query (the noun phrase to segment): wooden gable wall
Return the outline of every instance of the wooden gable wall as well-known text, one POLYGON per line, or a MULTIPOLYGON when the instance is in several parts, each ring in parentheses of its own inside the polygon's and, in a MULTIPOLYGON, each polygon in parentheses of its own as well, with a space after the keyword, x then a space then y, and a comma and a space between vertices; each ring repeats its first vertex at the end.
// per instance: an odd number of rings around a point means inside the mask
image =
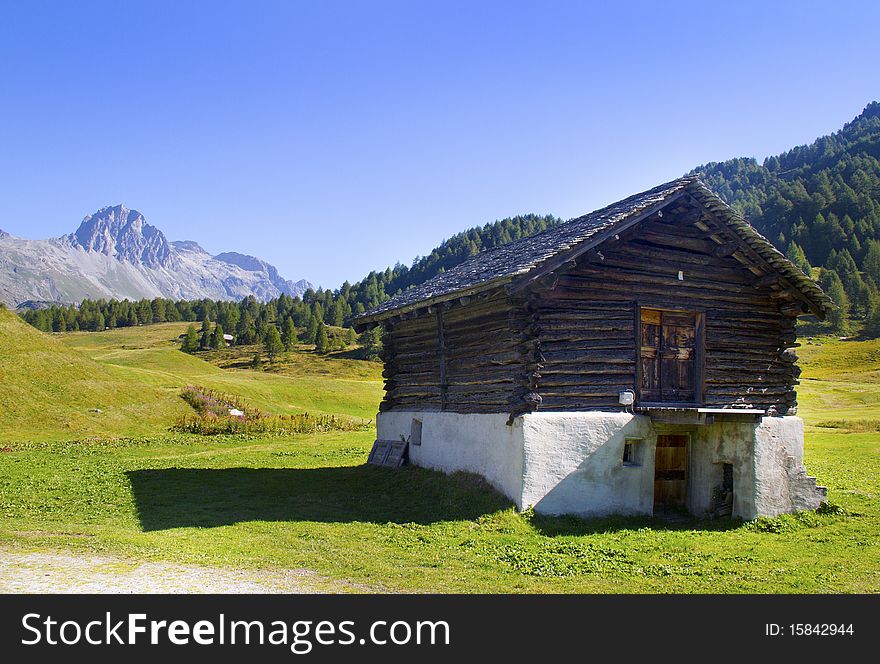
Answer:
POLYGON ((555 278, 549 288, 533 290, 527 305, 536 329, 543 361, 536 390, 542 396, 541 410, 619 409, 619 392, 641 384, 637 338, 640 322, 639 309, 696 312, 703 328, 698 371, 704 380, 697 401, 712 407, 746 404, 785 413, 795 405, 798 369, 784 350, 795 344, 795 316, 782 313, 783 300, 749 267, 733 256, 735 248, 709 239, 712 229, 702 230, 692 223, 700 217, 684 209, 645 221, 619 237, 582 256, 575 265, 555 278))

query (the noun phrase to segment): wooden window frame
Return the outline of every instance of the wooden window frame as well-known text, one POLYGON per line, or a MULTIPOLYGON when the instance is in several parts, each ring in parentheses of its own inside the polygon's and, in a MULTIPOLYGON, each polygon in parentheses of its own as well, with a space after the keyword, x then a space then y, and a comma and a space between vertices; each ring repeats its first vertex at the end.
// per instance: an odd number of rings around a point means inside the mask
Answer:
POLYGON ((636 406, 689 407, 697 407, 704 405, 705 379, 705 309, 699 308, 672 307, 647 301, 634 301, 634 315, 635 379, 636 406), (650 309, 669 312, 695 314, 695 339, 694 402, 668 402, 660 401, 642 402, 641 334, 641 316, 642 309, 650 309))

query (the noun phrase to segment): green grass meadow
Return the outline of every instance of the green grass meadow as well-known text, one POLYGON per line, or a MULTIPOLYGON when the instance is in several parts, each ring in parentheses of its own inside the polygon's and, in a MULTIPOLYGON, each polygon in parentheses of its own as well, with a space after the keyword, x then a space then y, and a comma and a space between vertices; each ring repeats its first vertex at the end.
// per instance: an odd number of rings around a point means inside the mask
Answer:
POLYGON ((176 350, 176 339, 186 324, 166 324, 94 333, 43 335, 0 313, 0 377, 8 395, 0 435, 0 547, 28 550, 57 550, 252 569, 307 568, 354 591, 469 592, 847 593, 880 591, 880 341, 803 340, 801 412, 807 423, 806 466, 829 489, 828 509, 752 522, 624 518, 584 520, 521 513, 474 475, 447 475, 410 466, 396 472, 364 464, 375 433, 368 430, 282 437, 173 435, 168 427, 189 408, 178 395, 183 385, 195 384, 238 395, 267 413, 315 412, 371 419, 381 396, 381 366, 338 354, 319 358, 306 346, 256 370, 247 365, 253 349, 227 349, 190 357, 176 350))

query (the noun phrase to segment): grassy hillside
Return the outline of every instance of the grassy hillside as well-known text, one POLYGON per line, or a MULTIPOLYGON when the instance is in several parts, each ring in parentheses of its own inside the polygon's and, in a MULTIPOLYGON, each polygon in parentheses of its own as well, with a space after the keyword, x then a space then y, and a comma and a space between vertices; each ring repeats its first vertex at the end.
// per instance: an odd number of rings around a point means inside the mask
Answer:
POLYGON ((174 323, 119 329, 98 333, 45 334, 31 327, 6 310, 0 312, 0 381, 5 391, 0 422, 0 441, 79 439, 92 436, 113 437, 164 433, 177 418, 190 410, 178 396, 181 388, 191 383, 238 395, 265 412, 283 414, 306 411, 317 414, 335 414, 366 419, 373 419, 381 396, 381 368, 377 363, 319 357, 304 349, 290 354, 274 365, 266 365, 260 370, 222 368, 206 360, 220 361, 219 353, 191 356, 178 351, 177 337, 185 330, 186 324, 174 323))
POLYGON ((318 414, 335 414, 368 419, 374 418, 382 393, 381 366, 376 363, 316 355, 304 346, 280 357, 277 363, 264 362, 259 369, 252 369, 249 362, 259 346, 236 347, 224 350, 188 355, 179 350, 178 337, 187 327, 187 323, 167 323, 140 327, 118 329, 101 333, 79 332, 61 336, 63 343, 86 353, 102 364, 122 368, 146 380, 157 382, 170 389, 196 384, 240 396, 264 412, 281 414, 306 411, 318 414))
POLYGON ((95 361, 84 353, 70 349, 55 336, 46 335, 29 326, 11 312, 0 309, 0 384, 4 388, 0 407, 0 440, 37 440, 84 437, 98 435, 142 435, 155 432, 178 415, 186 411, 185 405, 162 383, 124 368, 95 361))
POLYGON ((802 369, 801 384, 798 388, 799 412, 809 426, 822 425, 842 431, 857 431, 873 425, 873 430, 880 430, 880 340, 854 341, 841 341, 836 338, 816 337, 802 340, 802 347, 798 349, 802 369))

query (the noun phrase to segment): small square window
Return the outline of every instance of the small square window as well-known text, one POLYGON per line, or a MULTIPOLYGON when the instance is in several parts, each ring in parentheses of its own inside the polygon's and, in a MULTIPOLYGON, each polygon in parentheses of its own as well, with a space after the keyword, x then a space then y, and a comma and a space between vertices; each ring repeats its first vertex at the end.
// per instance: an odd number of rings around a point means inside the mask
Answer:
POLYGON ((624 466, 638 466, 640 461, 639 456, 639 444, 642 439, 628 438, 624 442, 622 462, 624 466))
POLYGON ((422 431, 422 421, 417 419, 413 419, 411 425, 411 432, 409 442, 412 445, 421 445, 422 431))

